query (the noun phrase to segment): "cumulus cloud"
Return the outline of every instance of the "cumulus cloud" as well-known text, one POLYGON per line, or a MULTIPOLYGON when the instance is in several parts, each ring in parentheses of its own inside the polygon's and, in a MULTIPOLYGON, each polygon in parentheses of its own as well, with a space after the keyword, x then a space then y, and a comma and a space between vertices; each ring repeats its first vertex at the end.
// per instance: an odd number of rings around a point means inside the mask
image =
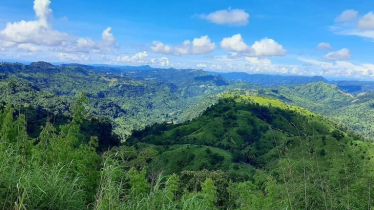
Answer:
POLYGON ((253 51, 252 48, 245 43, 241 35, 242 34, 236 34, 231 37, 225 38, 221 41, 221 48, 228 51, 235 52, 249 52, 253 51))
POLYGON ((279 44, 272 39, 265 38, 260 41, 256 41, 252 46, 253 50, 254 49, 256 57, 257 56, 282 56, 286 55, 287 51, 283 48, 283 46, 279 44))
POLYGON ((118 56, 117 58, 117 62, 122 63, 130 63, 141 64, 145 64, 149 62, 149 60, 148 55, 146 51, 142 52, 140 52, 132 56, 131 57, 126 55, 127 56, 118 56))
POLYGON ((230 9, 226 10, 221 10, 213 12, 207 15, 205 14, 199 15, 200 18, 205 19, 213 23, 220 24, 224 24, 242 26, 247 25, 249 21, 249 14, 244 11, 246 10, 238 9, 230 9))
POLYGON ((359 20, 358 24, 358 28, 363 29, 374 29, 374 13, 371 11, 365 15, 359 20))
POLYGON ((200 38, 196 38, 191 41, 189 40, 184 41, 181 45, 174 47, 172 47, 163 43, 159 41, 155 41, 153 42, 151 47, 150 47, 153 52, 158 53, 176 55, 189 55, 206 54, 215 50, 216 48, 216 44, 211 42, 210 38, 207 36, 201 36, 200 38))
POLYGON ((49 15, 53 12, 52 11, 49 7, 51 3, 51 1, 47 0, 35 0, 34 3, 34 10, 36 14, 37 17, 41 20, 46 20, 48 16, 49 15))
POLYGON ((7 41, 10 45, 15 46, 19 44, 35 44, 49 46, 54 46, 61 45, 63 42, 68 40, 69 38, 67 34, 63 33, 53 30, 48 20, 49 16, 51 15, 52 11, 49 7, 51 2, 48 0, 34 0, 34 9, 37 19, 33 21, 21 21, 13 23, 7 23, 6 28, 0 31, 0 38, 7 41))
POLYGON ((109 27, 103 31, 102 35, 102 39, 105 45, 109 47, 114 47, 116 44, 116 40, 114 36, 111 32, 112 28, 110 27, 109 27))
POLYGON ((170 46, 166 45, 159 41, 155 41, 152 43, 151 50, 156 53, 168 54, 172 54, 172 48, 170 46))
POLYGON ((348 10, 346 10, 342 12, 340 16, 336 17, 335 22, 340 23, 344 22, 348 22, 356 19, 358 14, 358 11, 350 9, 348 10))
POLYGON ((225 50, 233 52, 240 53, 243 55, 250 56, 281 56, 286 55, 287 51, 283 48, 284 47, 273 40, 274 39, 265 38, 259 41, 256 41, 252 46, 248 46, 244 41, 241 35, 237 34, 231 37, 225 38, 221 41, 221 48, 225 50))
POLYGON ((27 51, 34 52, 38 51, 47 53, 62 52, 57 58, 64 60, 68 59, 73 60, 78 60, 73 58, 70 53, 99 53, 104 51, 106 52, 111 50, 116 47, 117 44, 115 38, 111 32, 111 28, 109 27, 102 32, 102 41, 94 41, 89 38, 84 38, 74 37, 62 32, 53 29, 51 22, 53 12, 50 8, 51 0, 35 0, 33 8, 37 19, 28 21, 23 20, 12 23, 7 23, 5 28, 0 31, 0 48, 5 48, 16 53, 19 51, 27 51))
POLYGON ((147 51, 142 51, 144 52, 140 52, 132 56, 127 56, 129 55, 123 56, 118 56, 115 63, 122 64, 141 65, 152 64, 150 65, 157 66, 166 67, 170 65, 170 62, 168 58, 167 57, 155 58, 149 58, 147 51))
POLYGON ((325 42, 322 42, 318 44, 317 47, 318 50, 332 50, 332 48, 330 44, 325 42))
POLYGON ((351 55, 349 49, 345 48, 342 49, 338 51, 332 52, 331 52, 325 55, 324 58, 328 60, 334 60, 332 61, 343 60, 347 60, 351 59, 351 55))
POLYGON ((151 63, 156 66, 166 67, 170 66, 170 62, 168 58, 166 57, 163 57, 159 58, 153 58, 151 59, 151 63))
POLYGON ((330 76, 337 77, 335 76, 344 77, 350 77, 361 78, 374 77, 374 65, 372 64, 366 64, 356 65, 350 62, 344 61, 336 61, 332 63, 328 62, 319 61, 314 59, 300 58, 297 59, 299 60, 308 63, 312 65, 310 69, 316 72, 320 75, 326 76, 330 76))

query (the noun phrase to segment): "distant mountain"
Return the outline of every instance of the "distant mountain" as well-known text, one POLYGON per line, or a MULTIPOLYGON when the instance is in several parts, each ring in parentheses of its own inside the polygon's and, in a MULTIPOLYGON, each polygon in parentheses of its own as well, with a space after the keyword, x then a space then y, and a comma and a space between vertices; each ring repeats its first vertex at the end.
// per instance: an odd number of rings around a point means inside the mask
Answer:
POLYGON ((354 94, 358 93, 367 92, 374 92, 374 81, 329 81, 330 84, 332 84, 336 85, 341 89, 346 92, 350 93, 354 93, 354 94))
POLYGON ((106 68, 114 70, 116 69, 119 70, 127 70, 129 71, 134 70, 145 71, 157 69, 148 65, 134 66, 123 66, 115 65, 99 64, 94 64, 90 66, 96 67, 105 68, 106 68))
POLYGON ((221 75, 223 78, 231 81, 238 82, 246 82, 263 86, 267 87, 274 86, 283 86, 299 84, 303 84, 320 81, 327 82, 327 80, 321 76, 292 76, 276 75, 254 74, 248 74, 243 72, 239 72, 221 73, 215 72, 215 74, 221 75))

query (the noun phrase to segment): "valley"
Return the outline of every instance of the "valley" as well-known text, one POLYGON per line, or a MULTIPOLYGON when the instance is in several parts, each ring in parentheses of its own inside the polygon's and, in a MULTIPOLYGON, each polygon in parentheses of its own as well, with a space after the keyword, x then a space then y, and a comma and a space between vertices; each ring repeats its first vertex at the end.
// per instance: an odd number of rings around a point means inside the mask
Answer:
POLYGON ((12 0, 0 2, 0 209, 9 210, 308 210, 374 210, 374 65, 373 61, 374 39, 374 0, 346 1, 276 1, 272 0, 250 1, 235 0, 229 1, 142 1, 98 0, 92 1, 12 0))
MULTIPOLYGON (((33 209, 53 202, 53 209, 77 208, 81 205, 91 204, 103 208, 109 204, 116 209, 127 209, 126 206, 137 205, 141 210, 150 205, 170 209, 191 208, 225 209, 271 209, 278 208, 303 209, 337 209, 349 206, 359 209, 365 208, 372 198, 370 190, 374 149, 371 137, 374 131, 371 125, 373 113, 374 95, 370 92, 356 94, 345 92, 336 86, 318 78, 273 76, 261 83, 253 84, 243 81, 228 80, 221 76, 200 70, 156 69, 148 67, 122 69, 117 67, 70 64, 56 66, 42 61, 26 65, 18 63, 0 63, 1 125, 1 167, 8 170, 2 170, 2 186, 11 186, 17 182, 22 185, 22 193, 30 193, 23 202, 33 209), (39 196, 40 192, 54 191, 61 193, 60 198, 39 196), (41 169, 48 184, 39 185, 41 169), (26 170, 20 175, 17 170, 26 170), (53 176, 55 170, 61 171, 53 176), (71 200, 70 204, 62 200, 71 200)), ((19 198, 19 194, 8 188, 0 194, 4 199, 1 206, 13 206, 9 203, 19 198)), ((258 81, 267 76, 255 77, 258 81)))

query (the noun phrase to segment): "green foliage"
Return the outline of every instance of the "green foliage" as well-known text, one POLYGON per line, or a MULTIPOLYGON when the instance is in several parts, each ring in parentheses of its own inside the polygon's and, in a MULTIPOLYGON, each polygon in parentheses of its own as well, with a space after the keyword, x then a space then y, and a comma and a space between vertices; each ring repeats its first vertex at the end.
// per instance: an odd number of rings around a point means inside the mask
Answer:
MULTIPOLYGON (((247 95, 257 91, 247 90, 245 95, 225 94, 216 105, 210 106, 218 100, 216 94, 233 87, 252 87, 241 84, 226 87, 226 83, 218 76, 208 75, 202 71, 188 70, 123 71, 118 69, 71 65, 55 66, 41 62, 25 66, 21 64, 0 64, 0 91, 2 100, 10 104, 0 106, 0 206, 4 209, 358 209, 373 208, 372 190, 374 151, 373 145, 359 140, 359 135, 350 132, 342 125, 307 110, 274 99, 247 95), (111 125, 97 116, 108 116, 118 132, 125 139, 133 129, 146 129, 137 131, 121 146, 111 136, 111 125), (108 151, 102 151, 116 145, 108 151), (78 95, 83 90, 88 91, 78 95), (174 122, 186 121, 180 124, 174 122)), ((373 103, 368 95, 350 96, 333 86, 321 82, 306 85, 266 89, 256 92, 325 113, 352 113, 344 108, 355 107, 364 110, 371 108, 373 103)), ((356 119, 357 113, 344 117, 356 119)), ((364 129, 370 130, 370 126, 363 123, 364 129)))
POLYGON ((42 61, 28 65, 13 63, 1 63, 0 71, 4 75, 0 77, 0 96, 3 101, 21 107, 27 107, 42 108, 56 115, 71 116, 72 112, 79 113, 69 109, 77 109, 74 105, 74 96, 84 91, 90 100, 86 106, 88 114, 109 118, 113 124, 115 132, 124 140, 130 135, 132 130, 143 128, 154 123, 184 121, 197 117, 206 107, 216 102, 218 98, 216 94, 225 91, 228 84, 219 76, 210 75, 204 71, 198 70, 155 69, 151 71, 130 71, 123 69, 104 67, 95 67, 79 65, 66 65, 56 66, 42 61))
MULTIPOLYGON (((99 165, 100 157, 96 154, 97 138, 92 138, 90 144, 78 144, 81 135, 79 129, 82 120, 72 120, 69 124, 61 126, 58 133, 51 123, 47 123, 41 132, 37 142, 30 140, 26 131, 26 120, 24 114, 18 114, 16 119, 14 119, 14 110, 9 104, 0 114, 1 129, 0 130, 0 171, 1 175, 0 184, 2 190, 0 190, 0 205, 5 209, 12 209, 13 207, 19 209, 83 209, 93 198, 92 193, 96 192, 96 186, 99 175, 97 170, 99 165)), ((79 99, 77 103, 79 107, 81 102, 79 99)), ((79 119, 80 115, 76 115, 75 119, 79 119)))
POLYGON ((373 174, 362 172, 371 157, 370 151, 374 149, 371 144, 361 143, 344 132, 344 128, 321 116, 304 109, 286 104, 280 101, 267 98, 227 95, 214 106, 210 107, 199 117, 191 121, 177 125, 158 125, 137 132, 128 140, 128 144, 143 142, 152 145, 160 151, 160 155, 152 160, 151 164, 161 161, 166 173, 181 172, 182 208, 198 208, 202 206, 193 202, 204 203, 205 208, 210 208, 206 201, 200 184, 211 177, 217 190, 215 207, 234 209, 316 209, 365 208, 360 203, 371 203, 371 195, 357 192, 366 192, 370 189, 367 184, 373 174), (221 175, 210 177, 213 172, 203 171, 196 163, 201 163, 200 159, 210 162, 205 167, 211 167, 211 163, 222 162, 221 156, 226 161, 231 161, 231 164, 217 164, 215 170, 221 170, 221 175))
POLYGON ((353 131, 357 132, 367 138, 372 138, 374 132, 374 128, 372 122, 372 117, 374 114, 374 110, 372 106, 374 102, 373 93, 361 93, 354 95, 344 92, 336 86, 322 82, 317 82, 308 84, 282 87, 277 87, 274 93, 274 88, 264 89, 260 91, 257 91, 257 94, 263 96, 270 96, 284 101, 290 104, 302 107, 331 118, 343 124, 353 131))
POLYGON ((333 137, 337 140, 340 141, 343 137, 344 139, 344 133, 342 133, 342 132, 338 130, 335 130, 331 133, 332 137, 333 137))

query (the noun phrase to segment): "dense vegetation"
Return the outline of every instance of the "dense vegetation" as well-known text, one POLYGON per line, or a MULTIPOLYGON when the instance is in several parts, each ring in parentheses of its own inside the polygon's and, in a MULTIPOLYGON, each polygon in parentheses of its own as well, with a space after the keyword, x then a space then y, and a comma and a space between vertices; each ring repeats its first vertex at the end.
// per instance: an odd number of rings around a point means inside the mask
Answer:
POLYGON ((185 121, 197 116, 208 106, 217 100, 216 94, 226 90, 227 83, 218 76, 213 76, 199 70, 154 69, 138 71, 105 67, 96 67, 74 64, 57 66, 44 62, 36 62, 29 65, 17 63, 0 63, 0 93, 1 101, 18 106, 33 107, 47 110, 54 114, 62 114, 68 116, 70 104, 74 101, 74 96, 82 91, 86 92, 90 100, 87 109, 93 115, 106 117, 111 120, 117 134, 126 139, 133 129, 139 129, 157 122, 172 121, 185 121))
POLYGON ((259 90, 256 94, 268 96, 282 100, 288 103, 306 108, 312 111, 332 118, 343 124, 348 126, 349 129, 358 132, 368 138, 372 138, 374 134, 374 129, 372 121, 374 114, 374 93, 361 93, 356 95, 345 93, 336 86, 322 82, 308 84, 264 89, 259 90))
POLYGON ((371 206, 370 184, 372 175, 368 167, 372 162, 371 152, 373 148, 371 143, 364 143, 351 134, 344 132, 344 128, 323 117, 297 107, 289 106, 277 100, 243 96, 235 97, 229 96, 205 111, 203 115, 191 121, 178 125, 161 124, 149 127, 142 131, 135 132, 128 142, 136 147, 154 148, 159 154, 149 163, 152 171, 159 171, 167 174, 178 173, 185 171, 214 170, 222 171, 228 181, 225 185, 230 187, 219 187, 217 207, 226 208, 257 209, 344 209, 361 209, 371 206), (230 185, 238 188, 235 195, 230 185))
MULTIPOLYGON (((246 83, 230 84, 221 77, 197 70, 155 69, 149 67, 127 68, 98 66, 94 67, 75 64, 56 66, 43 62, 28 64, 0 63, 0 208, 5 209, 336 209, 371 209, 374 204, 372 190, 374 147, 370 138, 374 132, 372 122, 374 98, 372 93, 353 95, 344 92, 336 86, 320 82, 292 86, 263 88, 246 83)), ((299 78, 302 83, 307 81, 322 78, 299 78)), ((291 80, 285 77, 280 83, 291 80)))
MULTIPOLYGON (((295 105, 303 107, 326 116, 331 117, 348 126, 350 130, 356 131, 367 137, 373 136, 374 128, 371 122, 374 101, 372 93, 362 93, 355 95, 345 93, 336 86, 325 83, 325 79, 320 77, 296 77, 253 75, 235 73, 229 74, 221 74, 230 79, 230 75, 236 77, 241 76, 243 81, 250 81, 267 86, 275 86, 299 83, 307 83, 300 85, 264 88, 246 83, 236 83, 228 84, 221 76, 211 75, 200 70, 155 69, 145 66, 136 68, 124 67, 87 66, 75 64, 56 66, 43 62, 39 62, 28 65, 16 63, 0 63, 0 91, 1 101, 18 106, 40 110, 45 110, 51 115, 62 115, 68 117, 70 112, 69 108, 73 101, 76 94, 85 91, 90 100, 86 108, 93 117, 98 116, 107 118, 112 124, 115 132, 123 140, 127 139, 134 129, 138 130, 155 123, 170 122, 183 122, 197 117, 209 106, 216 103, 221 93, 237 91, 252 95, 263 95, 273 97, 295 105), (320 82, 310 83, 314 81, 324 81, 320 82)), ((352 89, 357 83, 340 82, 339 84, 352 89)), ((362 82, 359 83, 364 90, 363 85, 370 86, 370 82, 362 82)))
POLYGON ((134 133, 127 143, 103 153, 98 153, 98 138, 92 136, 87 143, 82 126, 88 116, 84 108, 88 99, 81 95, 70 109, 72 118, 58 127, 47 121, 37 138, 30 138, 27 132, 25 115, 8 104, 1 109, 0 120, 0 159, 0 204, 3 209, 260 209, 357 209, 370 208, 373 204, 371 190, 373 151, 372 144, 361 141, 344 131, 334 123, 304 109, 287 105, 278 100, 254 97, 228 95, 206 110, 203 115, 189 122, 181 124, 159 124, 134 133))

